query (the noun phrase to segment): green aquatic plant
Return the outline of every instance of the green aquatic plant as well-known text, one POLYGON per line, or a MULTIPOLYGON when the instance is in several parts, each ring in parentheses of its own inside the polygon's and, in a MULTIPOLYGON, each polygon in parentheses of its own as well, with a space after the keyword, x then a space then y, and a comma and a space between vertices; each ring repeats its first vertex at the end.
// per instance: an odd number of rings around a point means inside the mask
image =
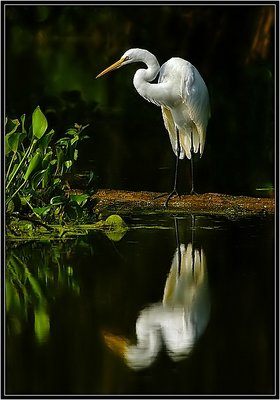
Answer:
POLYGON ((50 223, 61 223, 77 221, 81 222, 86 212, 86 206, 89 205, 95 176, 92 170, 89 174, 87 186, 89 190, 82 194, 69 194, 68 178, 78 157, 78 144, 87 137, 84 132, 88 125, 83 126, 76 124, 66 132, 64 136, 54 142, 54 129, 48 129, 48 121, 39 106, 34 110, 29 130, 25 127, 26 118, 23 114, 20 119, 6 119, 5 145, 6 167, 6 208, 8 224, 12 218, 24 219, 32 217, 38 225, 48 228, 50 223))
POLYGON ((108 216, 106 220, 101 220, 95 223, 94 225, 94 229, 103 231, 109 239, 113 241, 117 241, 121 240, 124 235, 125 235, 129 228, 128 227, 122 218, 118 215, 113 214, 113 215, 108 216))

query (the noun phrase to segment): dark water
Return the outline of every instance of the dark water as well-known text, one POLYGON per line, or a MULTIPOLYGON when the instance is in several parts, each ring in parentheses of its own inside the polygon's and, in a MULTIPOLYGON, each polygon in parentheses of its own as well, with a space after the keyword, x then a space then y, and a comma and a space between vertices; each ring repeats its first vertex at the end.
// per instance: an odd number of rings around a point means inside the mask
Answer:
POLYGON ((63 242, 51 242, 24 244, 12 250, 7 249, 7 271, 6 392, 10 394, 269 394, 274 393, 274 237, 273 218, 249 218, 236 221, 198 216, 193 221, 191 217, 177 219, 152 215, 144 218, 123 217, 132 228, 120 240, 114 241, 102 234, 96 233, 63 242))

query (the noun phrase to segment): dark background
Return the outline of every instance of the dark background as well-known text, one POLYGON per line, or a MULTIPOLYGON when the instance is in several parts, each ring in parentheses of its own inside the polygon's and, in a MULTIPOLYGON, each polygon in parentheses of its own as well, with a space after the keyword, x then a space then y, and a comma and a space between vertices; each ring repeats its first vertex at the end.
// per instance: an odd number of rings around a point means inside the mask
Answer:
MULTIPOLYGON (((205 150, 202 158, 195 160, 196 189, 199 193, 210 192, 264 196, 270 195, 272 191, 256 189, 272 188, 274 180, 274 29, 275 9, 273 5, 220 5, 161 5, 157 6, 143 5, 111 6, 103 5, 55 6, 5 5, 6 55, 6 115, 18 119, 23 112, 30 116, 38 104, 48 118, 50 127, 54 128, 58 137, 76 122, 80 124, 91 124, 87 131, 90 139, 82 143, 76 171, 81 172, 93 169, 99 178, 96 184, 100 187, 134 190, 168 191, 172 188, 175 158, 162 120, 160 108, 143 100, 135 90, 132 83, 133 74, 139 65, 131 65, 95 80, 96 75, 119 58, 128 49, 134 47, 146 48, 156 56, 161 64, 173 56, 185 58, 197 67, 209 88, 212 116, 208 126, 205 150)), ((189 161, 180 162, 180 191, 190 190, 189 161)))

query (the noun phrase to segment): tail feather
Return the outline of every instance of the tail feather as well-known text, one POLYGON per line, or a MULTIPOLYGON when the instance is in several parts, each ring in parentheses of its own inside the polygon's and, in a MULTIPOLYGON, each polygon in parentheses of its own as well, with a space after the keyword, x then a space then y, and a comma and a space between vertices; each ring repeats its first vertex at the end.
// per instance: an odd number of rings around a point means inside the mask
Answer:
MULTIPOLYGON (((193 144, 193 149, 194 153, 200 153, 201 157, 204 149, 205 137, 205 132, 202 127, 198 126, 198 128, 192 121, 191 127, 185 128, 179 128, 180 151, 179 158, 182 159, 186 156, 189 159, 191 159, 191 150, 193 144)), ((177 144, 176 125, 173 118, 171 111, 166 108, 162 106, 161 107, 165 128, 167 129, 174 154, 177 155, 177 144)))
MULTIPOLYGON (((165 127, 167 130, 169 134, 169 136, 173 151, 177 157, 177 141, 176 126, 173 119, 171 111, 166 108, 162 106, 161 108, 165 127)), ((179 158, 184 160, 185 155, 184 148, 181 142, 179 158)), ((179 136, 180 138, 180 133, 179 136)))
POLYGON ((201 150, 200 145, 201 147, 200 137, 195 126, 193 126, 191 132, 190 132, 185 129, 181 129, 179 130, 179 134, 180 142, 188 159, 191 159, 191 151, 193 145, 193 149, 194 153, 198 153, 200 151, 201 154, 201 150))

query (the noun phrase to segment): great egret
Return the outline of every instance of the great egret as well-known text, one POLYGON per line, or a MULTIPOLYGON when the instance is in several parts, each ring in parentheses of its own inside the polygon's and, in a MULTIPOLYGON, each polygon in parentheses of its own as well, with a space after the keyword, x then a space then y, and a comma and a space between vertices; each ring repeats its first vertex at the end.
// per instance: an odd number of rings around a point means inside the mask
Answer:
POLYGON ((122 66, 136 62, 142 62, 147 65, 147 69, 138 69, 135 74, 133 80, 134 87, 143 98, 161 107, 165 127, 168 131, 172 147, 176 157, 176 162, 174 186, 173 191, 169 194, 165 203, 166 207, 172 195, 177 194, 178 160, 186 157, 191 160, 191 172, 192 180, 191 193, 194 194, 193 158, 193 154, 199 152, 201 157, 204 149, 207 125, 210 114, 210 110, 208 90, 204 81, 196 68, 189 62, 181 58, 176 57, 169 59, 161 68, 155 56, 145 49, 134 48, 125 52, 119 60, 101 72, 96 78, 100 77, 105 74, 122 66), (155 78, 159 73, 158 83, 151 83, 155 78))

